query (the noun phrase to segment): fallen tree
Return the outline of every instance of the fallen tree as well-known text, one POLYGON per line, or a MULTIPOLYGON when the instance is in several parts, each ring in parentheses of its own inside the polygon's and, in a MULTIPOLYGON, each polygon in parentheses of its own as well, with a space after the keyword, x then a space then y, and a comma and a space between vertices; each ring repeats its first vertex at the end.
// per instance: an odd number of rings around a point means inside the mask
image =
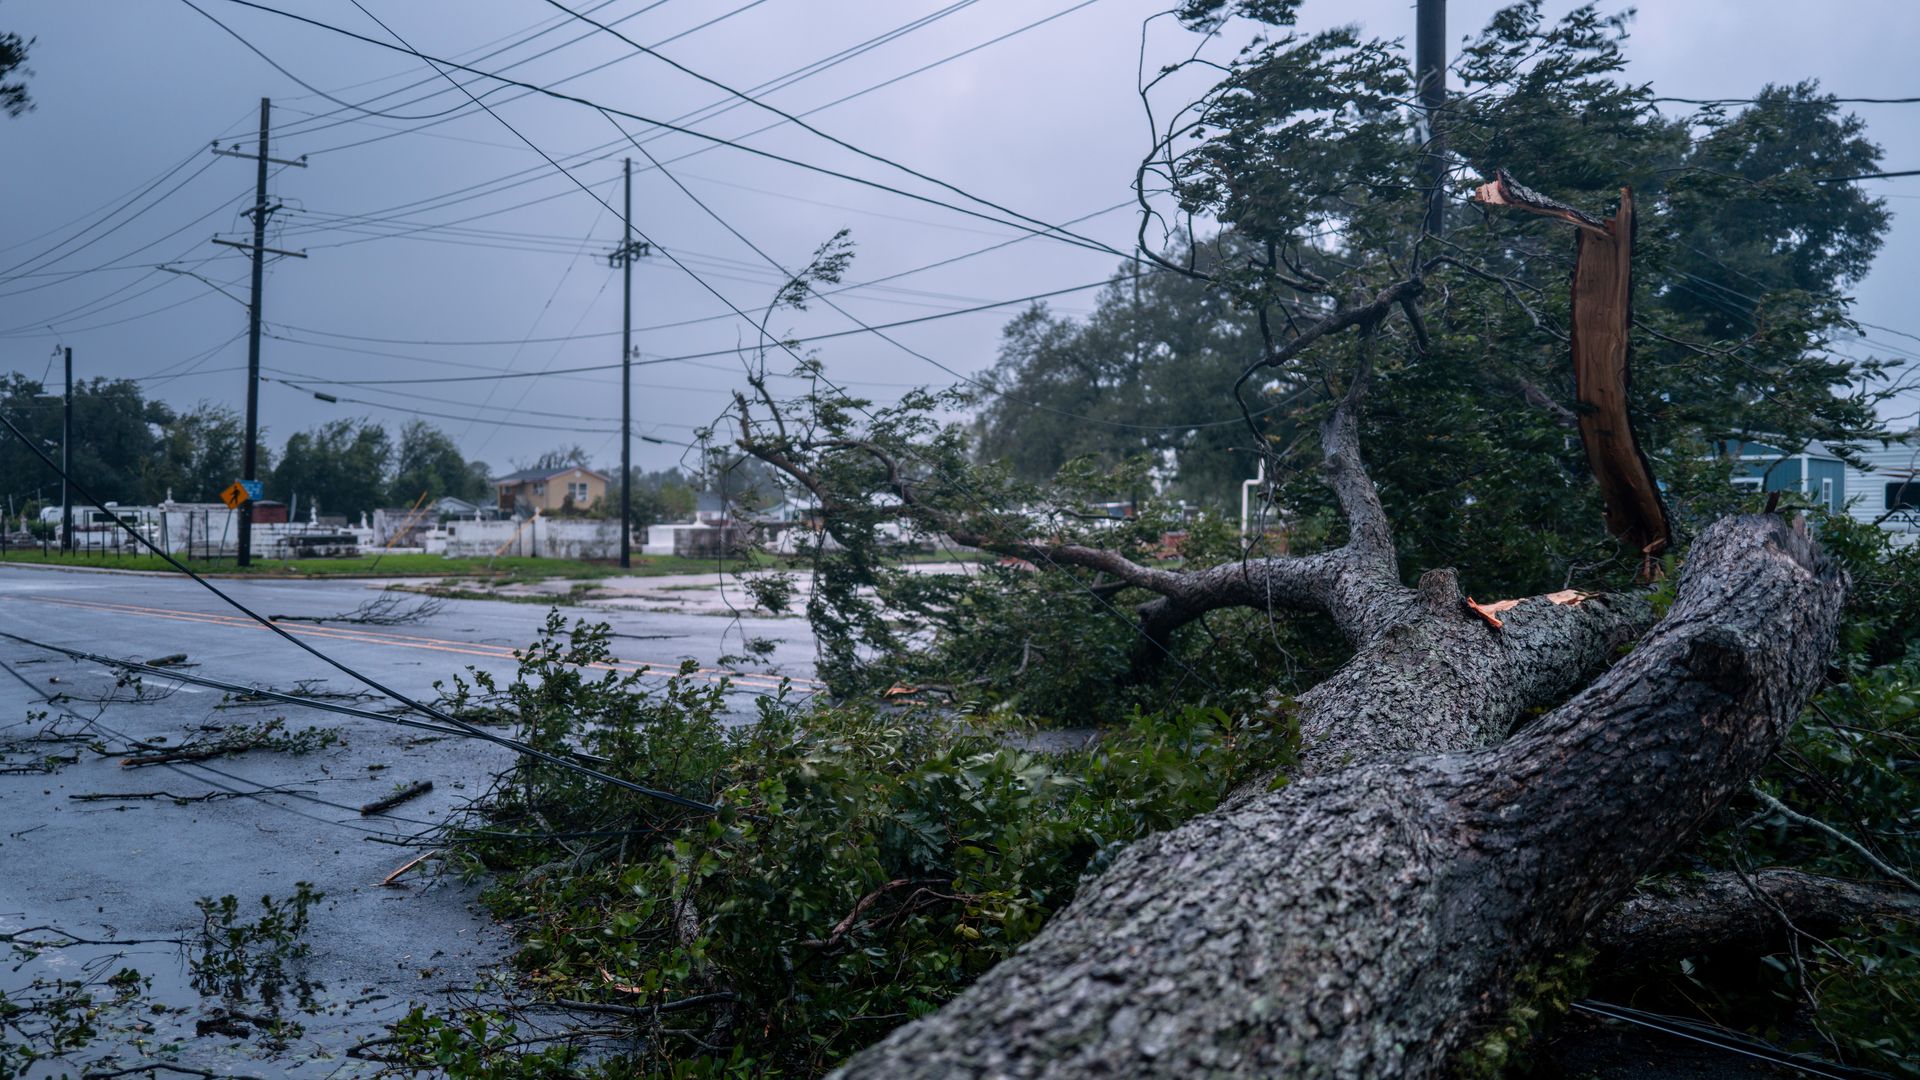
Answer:
MULTIPOLYGON (((1373 662, 1362 652, 1349 686, 1302 700, 1302 728, 1322 731, 1319 760, 1353 759, 1275 791, 1252 791, 1229 807, 1137 845, 1052 921, 1036 940, 936 1015, 902 1029, 846 1066, 844 1076, 1214 1075, 1433 1076, 1507 1005, 1518 974, 1564 948, 1736 790, 1776 745, 1817 679, 1832 641, 1845 585, 1804 534, 1776 517, 1749 516, 1719 522, 1695 543, 1674 608, 1621 663, 1571 700, 1503 743, 1408 757, 1381 745, 1371 725, 1350 740, 1345 716, 1375 712, 1373 662)), ((1474 713, 1483 699, 1472 681, 1427 680, 1419 688, 1435 712, 1474 713)), ((1411 614, 1405 633, 1450 620, 1490 638, 1498 632, 1458 609, 1411 614)), ((1410 741, 1423 741, 1428 707, 1398 713, 1410 741)), ((1512 626, 1526 621, 1552 604, 1516 607, 1512 626)), ((1429 653, 1434 668, 1451 668, 1448 656, 1429 653)))
POLYGON ((1420 1076, 1440 1074, 1506 1008, 1522 974, 1571 946, 1751 777, 1779 742, 1823 672, 1841 609, 1845 580, 1798 525, 1768 514, 1722 519, 1694 542, 1673 608, 1609 671, 1557 709, 1507 735, 1526 714, 1569 694, 1650 624, 1649 606, 1633 596, 1542 595, 1492 609, 1468 604, 1450 570, 1428 570, 1413 588, 1400 583, 1391 529, 1359 452, 1357 419, 1371 374, 1371 336, 1417 285, 1378 296, 1359 320, 1359 365, 1320 429, 1325 475, 1349 524, 1346 544, 1311 556, 1251 558, 1188 574, 1141 564, 1111 550, 996 534, 924 498, 911 466, 874 439, 796 440, 767 396, 772 422, 758 421, 744 393, 737 398, 743 450, 782 470, 822 501, 830 531, 843 496, 801 456, 852 455, 877 463, 899 508, 967 543, 1052 566, 1094 567, 1155 597, 1137 606, 1143 636, 1158 635, 1224 606, 1324 612, 1354 646, 1352 660, 1297 701, 1301 759, 1286 787, 1249 786, 1219 810, 1135 845, 1027 945, 937 1014, 905 1027, 846 1065, 844 1076, 1217 1075, 1420 1076))
MULTIPOLYGON (((734 397, 739 449, 782 472, 820 503, 824 534, 857 551, 877 513, 1052 572, 1095 571, 1118 592, 1138 589, 1136 667, 1168 658, 1175 630, 1229 607, 1324 614, 1348 641, 1353 657, 1290 707, 1302 741, 1286 787, 1247 786, 1212 813, 1137 844, 1023 947, 937 1014, 904 1027, 843 1067, 846 1077, 1158 1075, 1431 1076, 1455 1065, 1506 1010, 1524 975, 1571 947, 1758 771, 1820 681, 1840 620, 1845 574, 1820 555, 1801 522, 1761 514, 1721 519, 1694 541, 1673 608, 1655 625, 1645 598, 1566 591, 1484 606, 1464 597, 1453 570, 1432 568, 1405 586, 1389 518, 1363 460, 1358 436, 1382 327, 1402 318, 1416 350, 1424 341, 1425 274, 1472 267, 1443 256, 1364 298, 1342 299, 1246 370, 1279 369, 1317 343, 1350 340, 1354 367, 1318 427, 1322 472, 1347 527, 1344 544, 1301 556, 1253 556, 1188 572, 1064 535, 1035 535, 1029 517, 978 506, 962 477, 878 417, 858 434, 846 417, 783 408, 760 375, 734 397), (1633 653, 1580 690, 1632 641, 1633 653), (1524 718, 1579 692, 1531 723, 1524 718)), ((1576 221, 1585 270, 1573 277, 1571 351, 1583 397, 1579 422, 1611 531, 1632 546, 1646 579, 1671 537, 1667 510, 1625 415, 1629 201, 1610 224, 1532 193, 1504 175, 1482 197, 1576 221), (1588 260, 1586 230, 1617 243, 1588 260)), ((1709 950, 1751 924, 1752 904, 1781 905, 1755 885, 1747 902, 1696 892, 1738 912, 1634 907, 1642 940, 1709 950), (1648 929, 1655 910, 1673 913, 1673 927, 1648 929)), ((1894 910, 1845 883, 1802 882, 1786 893, 1833 921, 1894 910)))
MULTIPOLYGON (((845 1076, 1429 1076, 1501 1063, 1496 1046, 1571 950, 1616 964, 1801 941, 1800 931, 1914 912, 1886 888, 1723 860, 1734 876, 1638 884, 1750 784, 1824 674, 1846 578, 1789 516, 1725 514, 1736 500, 1709 449, 1753 431, 1859 431, 1861 417, 1828 393, 1840 376, 1815 355, 1832 311, 1794 302, 1744 338, 1677 299, 1685 247, 1768 251, 1748 272, 1820 285, 1848 272, 1776 276, 1771 253, 1801 226, 1728 214, 1665 173, 1685 134, 1649 111, 1643 89, 1611 81, 1619 60, 1604 19, 1585 7, 1550 29, 1524 4, 1503 12, 1464 57, 1448 145, 1483 176, 1515 160, 1553 200, 1502 182, 1498 199, 1574 222, 1576 234, 1493 211, 1440 237, 1408 231, 1413 138, 1392 43, 1287 31, 1256 41, 1194 112, 1174 115, 1140 175, 1144 231, 1152 172, 1181 211, 1221 222, 1218 237, 1171 240, 1151 271, 1225 295, 1236 315, 1193 352, 1216 354, 1204 381, 1157 338, 1101 334, 1139 325, 1139 274, 1126 267, 1082 336, 1030 317, 1009 330, 1057 360, 1029 381, 986 381, 999 407, 1116 431, 1113 458, 1062 462, 1053 481, 1019 475, 946 417, 980 400, 913 392, 886 406, 856 399, 825 374, 769 330, 725 436, 813 502, 809 610, 821 648, 817 671, 850 706, 783 715, 736 743, 701 733, 698 754, 651 746, 672 709, 614 739, 619 698, 544 670, 524 682, 575 696, 566 708, 522 690, 520 718, 555 739, 590 716, 611 757, 659 787, 676 774, 728 811, 700 837, 630 857, 626 835, 595 848, 510 856, 547 922, 528 952, 539 971, 589 973, 562 997, 636 1022, 633 1043, 659 1062, 817 1071, 842 1062, 845 1076), (1197 524, 1178 547, 1149 514, 1117 519, 1111 501, 1143 491, 1139 451, 1157 466, 1241 421, 1286 534, 1197 524), (1144 416, 1103 410, 1130 382, 1233 387, 1238 418, 1188 409, 1144 416), (957 542, 1004 557, 971 577, 911 573, 892 557, 901 539, 957 542), (1118 723, 1070 754, 1042 751, 1024 718, 1118 723), (1650 329, 1634 317, 1630 245, 1637 227, 1662 288, 1641 290, 1650 329), (1652 362, 1632 397, 1650 423, 1629 423, 1629 333, 1652 362), (580 909, 601 911, 619 949, 576 933, 580 909), (936 695, 958 704, 915 716, 901 703, 936 695), (1682 575, 1650 593, 1632 582, 1679 567, 1682 575), (544 882, 563 866, 601 891, 544 882), (784 401, 769 389, 782 376, 806 389, 784 401), (1035 399, 1051 384, 1085 394, 1035 399)), ((498 800, 502 822, 534 807, 543 831, 600 837, 632 808, 531 781, 498 800)), ((845 261, 836 236, 768 309, 828 299, 845 261)), ((1182 8, 1290 20, 1293 4, 1195 0, 1182 8)), ((1845 229, 1826 224, 1829 251, 1873 232, 1866 212, 1845 229)), ((758 575, 747 587, 771 609, 793 584, 758 575)), ((1711 167, 1728 147, 1702 138, 1684 160, 1711 167)), ((1215 317, 1167 311, 1164 327, 1215 317)), ((1772 126, 1725 143, 1773 140, 1772 126)))

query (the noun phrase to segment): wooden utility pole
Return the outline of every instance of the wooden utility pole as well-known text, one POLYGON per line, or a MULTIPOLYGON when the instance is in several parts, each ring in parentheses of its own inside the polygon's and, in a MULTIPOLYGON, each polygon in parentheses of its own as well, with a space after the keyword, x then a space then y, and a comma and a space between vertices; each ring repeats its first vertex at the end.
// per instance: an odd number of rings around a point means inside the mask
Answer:
POLYGON ((1445 217, 1446 146, 1440 118, 1446 102, 1446 0, 1417 0, 1416 69, 1419 99, 1426 121, 1426 146, 1429 187, 1424 227, 1426 233, 1436 236, 1444 234, 1445 217))
POLYGON ((65 391, 63 399, 63 425, 61 451, 62 553, 72 551, 72 512, 69 477, 71 473, 71 459, 70 454, 73 437, 72 423, 73 417, 73 372, 71 347, 65 347, 64 352, 65 378, 65 391))
POLYGON ((610 264, 623 269, 623 302, 620 508, 620 548, 619 565, 623 568, 631 567, 631 422, 632 300, 631 271, 634 260, 649 253, 649 244, 634 241, 631 216, 631 158, 623 162, 625 200, 623 210, 623 243, 609 257, 610 264))
MULTIPOLYGON (((270 99, 263 97, 260 103, 259 140, 256 153, 251 155, 215 146, 214 153, 226 156, 248 157, 256 161, 256 202, 250 213, 253 220, 252 244, 214 238, 214 243, 249 251, 252 258, 251 291, 249 306, 249 338, 245 419, 246 427, 243 457, 243 481, 257 481, 258 403, 259 368, 262 310, 264 258, 269 253, 305 258, 306 254, 265 247, 265 229, 268 216, 280 207, 267 205, 268 162, 295 167, 306 167, 304 159, 298 161, 273 158, 268 155, 270 128, 270 99)), ((247 567, 251 560, 251 531, 254 499, 250 498, 240 506, 237 565, 247 567)))

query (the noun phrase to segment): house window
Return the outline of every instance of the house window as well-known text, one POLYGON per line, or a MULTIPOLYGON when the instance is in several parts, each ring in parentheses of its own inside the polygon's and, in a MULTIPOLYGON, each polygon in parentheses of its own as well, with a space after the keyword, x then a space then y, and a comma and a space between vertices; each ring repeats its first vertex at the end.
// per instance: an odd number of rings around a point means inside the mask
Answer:
POLYGON ((1909 509, 1920 510, 1920 477, 1887 484, 1885 494, 1885 509, 1890 510, 1909 509))
POLYGON ((585 504, 588 499, 588 484, 584 481, 569 483, 569 495, 576 504, 585 504))
POLYGON ((1834 484, 1832 478, 1823 478, 1820 482, 1820 500, 1822 504, 1830 509, 1838 509, 1835 505, 1833 496, 1834 484))
POLYGON ((545 496, 546 486, 544 482, 535 482, 532 487, 534 496, 545 496))
POLYGON ((1740 491, 1750 493, 1758 493, 1763 487, 1763 477, 1734 477, 1731 484, 1740 491))

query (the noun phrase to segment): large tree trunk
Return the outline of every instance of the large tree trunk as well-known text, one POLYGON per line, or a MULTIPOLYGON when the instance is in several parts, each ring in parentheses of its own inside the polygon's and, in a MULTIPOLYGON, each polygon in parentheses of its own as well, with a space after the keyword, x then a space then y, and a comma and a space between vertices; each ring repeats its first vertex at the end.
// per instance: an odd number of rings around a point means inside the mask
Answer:
MULTIPOLYGON (((1279 789, 1244 792, 1222 809, 1135 845, 1024 948, 935 1015, 901 1029, 845 1066, 844 1076, 1434 1076, 1506 1003, 1517 974, 1566 946, 1750 777, 1781 737, 1823 669, 1838 616, 1844 581, 1803 535, 1772 516, 1723 520, 1695 542, 1674 608, 1627 656, 1581 694, 1497 743, 1521 710, 1567 691, 1637 619, 1609 604, 1521 604, 1499 631, 1459 610, 1451 580, 1432 576, 1377 608, 1392 615, 1344 627, 1360 647, 1353 663, 1300 701, 1306 777, 1279 789)), ((1369 498, 1342 498, 1351 517, 1369 498)))

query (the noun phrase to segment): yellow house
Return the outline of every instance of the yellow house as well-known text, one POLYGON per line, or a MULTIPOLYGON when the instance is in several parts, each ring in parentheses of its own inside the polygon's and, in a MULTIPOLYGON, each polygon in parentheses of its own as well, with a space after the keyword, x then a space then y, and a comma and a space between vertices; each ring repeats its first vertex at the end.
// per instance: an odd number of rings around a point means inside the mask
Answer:
POLYGON ((565 466, 560 468, 524 470, 494 479, 500 510, 509 514, 521 511, 550 513, 564 509, 586 510, 606 495, 610 480, 602 473, 581 466, 565 466))

